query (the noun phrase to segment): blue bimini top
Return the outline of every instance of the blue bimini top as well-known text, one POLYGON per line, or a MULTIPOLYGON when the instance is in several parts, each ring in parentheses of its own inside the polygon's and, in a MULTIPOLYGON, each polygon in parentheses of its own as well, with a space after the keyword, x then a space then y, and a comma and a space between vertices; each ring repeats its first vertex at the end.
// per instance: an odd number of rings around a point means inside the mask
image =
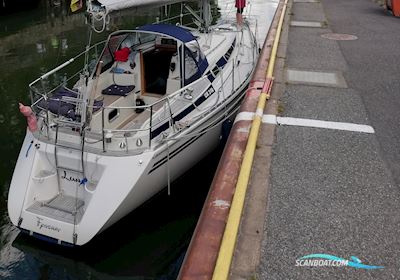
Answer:
POLYGON ((195 40, 196 40, 192 33, 191 33, 187 30, 181 27, 173 25, 167 24, 149 24, 137 28, 140 30, 146 31, 155 32, 170 36, 179 40, 185 43, 195 40))

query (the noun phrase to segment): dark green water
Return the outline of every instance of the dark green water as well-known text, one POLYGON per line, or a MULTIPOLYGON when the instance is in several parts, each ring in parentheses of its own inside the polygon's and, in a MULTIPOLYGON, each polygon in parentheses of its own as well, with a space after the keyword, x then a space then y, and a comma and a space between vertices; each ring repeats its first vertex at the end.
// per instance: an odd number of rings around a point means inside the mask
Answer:
MULTIPOLYGON (((82 14, 71 14, 66 4, 56 7, 51 7, 44 1, 35 9, 0 17, 0 156, 0 279, 175 279, 189 242, 219 159, 219 151, 215 152, 173 184, 171 197, 163 192, 97 237, 86 246, 77 249, 63 248, 38 241, 22 235, 10 223, 7 213, 7 198, 9 186, 16 161, 25 132, 26 120, 18 113, 18 102, 29 103, 27 84, 42 74, 67 60, 84 48, 87 38, 87 31, 82 14)), ((116 18, 112 25, 130 27, 150 22, 154 22, 157 16, 162 16, 159 9, 141 11, 133 16, 116 18)), ((96 42, 106 36, 102 35, 94 38, 96 42)))

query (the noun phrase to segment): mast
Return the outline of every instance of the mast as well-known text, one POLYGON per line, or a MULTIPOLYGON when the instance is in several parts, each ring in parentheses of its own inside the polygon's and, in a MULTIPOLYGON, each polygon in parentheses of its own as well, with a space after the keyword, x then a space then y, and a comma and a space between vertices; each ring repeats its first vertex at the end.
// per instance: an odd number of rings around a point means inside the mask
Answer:
POLYGON ((204 26, 204 30, 207 34, 208 33, 210 25, 211 25, 211 13, 209 0, 199 0, 201 1, 200 5, 202 13, 202 18, 204 26))

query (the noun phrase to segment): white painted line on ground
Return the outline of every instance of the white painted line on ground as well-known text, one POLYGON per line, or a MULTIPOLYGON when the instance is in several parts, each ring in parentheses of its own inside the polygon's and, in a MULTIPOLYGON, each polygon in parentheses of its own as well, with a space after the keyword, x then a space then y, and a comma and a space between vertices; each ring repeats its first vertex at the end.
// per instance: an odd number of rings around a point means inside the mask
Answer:
POLYGON ((294 21, 294 20, 290 22, 290 26, 297 27, 305 27, 320 28, 324 25, 323 24, 322 22, 310 21, 294 21))
MULTIPOLYGON (((367 133, 375 133, 374 127, 367 125, 350 123, 340 122, 325 121, 309 119, 300 118, 282 117, 277 117, 276 115, 266 114, 262 117, 262 122, 265 124, 286 125, 289 126, 299 126, 303 127, 320 128, 347 131, 367 133)), ((242 112, 237 115, 235 122, 239 121, 252 121, 254 117, 254 113, 250 112, 242 112)))
MULTIPOLYGON (((338 122, 326 121, 307 119, 300 118, 280 117, 276 117, 275 121, 270 117, 265 119, 265 123, 269 123, 274 124, 292 126, 298 126, 305 127, 320 128, 349 131, 356 132, 371 133, 375 133, 373 127, 366 125, 350 123, 338 122)), ((265 116, 271 116, 270 114, 265 116)))
POLYGON ((349 131, 357 132, 370 133, 375 133, 373 127, 366 125, 357 124, 340 122, 323 121, 317 120, 307 119, 283 117, 277 117, 277 123, 280 125, 301 126, 306 127, 322 128, 329 129, 349 131))
POLYGON ((277 116, 275 115, 269 114, 267 114, 263 116, 262 121, 263 123, 274 124, 278 124, 277 121, 277 116))

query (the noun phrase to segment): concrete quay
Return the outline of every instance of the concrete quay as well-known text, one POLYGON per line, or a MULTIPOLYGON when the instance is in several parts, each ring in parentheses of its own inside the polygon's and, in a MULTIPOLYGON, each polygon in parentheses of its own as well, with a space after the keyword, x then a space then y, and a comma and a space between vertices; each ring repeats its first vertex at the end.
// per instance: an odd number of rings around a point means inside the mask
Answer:
MULTIPOLYGON (((294 0, 289 3, 276 63, 274 87, 264 115, 265 122, 259 137, 233 262, 230 268, 230 279, 400 279, 399 254, 400 245, 398 233, 400 217, 399 166, 400 161, 399 122, 400 83, 399 20, 387 14, 379 4, 368 0, 342 1, 316 1, 294 0), (383 268, 300 266, 297 260, 310 254, 327 254, 352 261, 352 255, 368 266, 377 266, 383 268)), ((314 260, 324 260, 320 257, 314 260)))
MULTIPOLYGON (((207 254, 213 256, 206 274, 199 273, 183 279, 400 279, 398 226, 400 221, 400 132, 399 128, 400 120, 400 50, 400 21, 386 12, 380 3, 367 0, 344 1, 291 0, 281 1, 264 47, 256 73, 237 118, 220 164, 210 194, 217 186, 230 187, 236 191, 228 199, 229 209, 224 209, 224 215, 218 217, 219 227, 226 227, 222 237, 220 231, 202 237, 213 242, 207 254), (249 145, 256 120, 262 123, 254 145, 249 145), (255 98, 268 98, 265 110, 261 114, 255 98), (249 168, 248 178, 241 179, 241 174, 249 168), (268 68, 273 68, 273 77, 266 74, 268 68), (235 205, 235 199, 244 200, 243 204, 235 205), (250 167, 246 158, 249 148, 250 152, 250 167), (283 21, 282 29, 278 23, 281 17, 283 21), (274 52, 274 43, 279 47, 274 52)), ((211 204, 220 197, 212 195, 212 200, 207 200, 203 210, 216 211, 211 204)), ((196 231, 209 221, 203 216, 196 231)), ((202 267, 201 256, 195 266, 202 267)))

